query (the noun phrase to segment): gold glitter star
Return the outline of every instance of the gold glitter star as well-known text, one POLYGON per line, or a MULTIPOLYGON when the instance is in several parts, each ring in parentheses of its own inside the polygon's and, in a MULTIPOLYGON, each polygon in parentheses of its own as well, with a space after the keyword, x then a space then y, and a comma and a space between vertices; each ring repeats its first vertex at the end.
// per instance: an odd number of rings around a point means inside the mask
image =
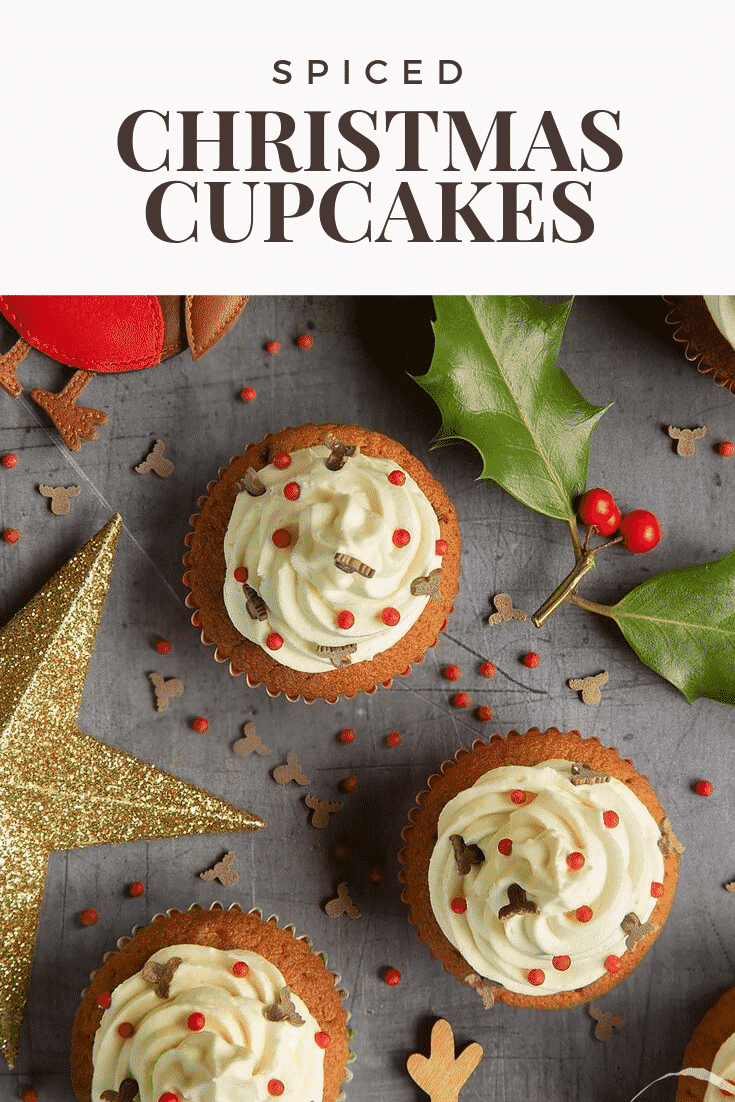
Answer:
POLYGON ((49 856, 52 851, 150 838, 256 829, 265 824, 257 817, 80 731, 76 721, 123 520, 117 515, 64 566, 0 632, 0 953, 4 963, 0 975, 0 1050, 11 1068, 15 1064, 49 856))

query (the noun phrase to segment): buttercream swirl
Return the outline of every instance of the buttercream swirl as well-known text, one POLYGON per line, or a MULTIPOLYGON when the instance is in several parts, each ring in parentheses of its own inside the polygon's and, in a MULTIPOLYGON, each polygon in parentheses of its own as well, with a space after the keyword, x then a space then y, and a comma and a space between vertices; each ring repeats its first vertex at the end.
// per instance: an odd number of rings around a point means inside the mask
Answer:
POLYGON ((236 497, 224 543, 226 570, 224 600, 230 620, 242 635, 263 647, 278 662, 300 672, 323 672, 332 668, 330 653, 319 654, 317 648, 356 646, 349 656, 351 663, 368 660, 398 642, 418 620, 430 597, 411 593, 411 583, 439 568, 442 560, 435 552, 440 526, 431 504, 413 478, 389 459, 358 454, 348 458, 341 470, 329 470, 325 461, 331 451, 324 445, 292 451, 290 465, 284 470, 271 463, 256 473, 266 492, 254 497, 242 490, 236 497), (335 555, 347 555, 375 572, 368 578, 358 571, 347 573, 335 566, 335 555), (253 589, 265 603, 267 614, 264 620, 254 619, 245 607, 253 589), (287 532, 291 542, 285 547, 276 546, 272 535, 279 530, 287 532), (351 627, 339 627, 338 616, 343 610, 355 617, 351 627), (248 569, 247 588, 233 575, 237 567, 248 569), (277 650, 269 648, 266 641, 274 632, 284 641, 277 650), (283 493, 289 482, 299 487, 295 500, 283 493), (409 533, 407 542, 393 541, 396 531, 409 533))
MULTIPOLYGON (((735 1084, 735 1034, 731 1034, 723 1043, 718 1050, 712 1065, 711 1071, 728 1082, 735 1084)), ((709 1082, 704 1095, 704 1102, 722 1102, 724 1092, 717 1086, 709 1082)))
POLYGON ((182 958, 171 979, 168 996, 164 998, 140 971, 116 987, 94 1038, 92 1102, 100 1102, 103 1091, 118 1090, 126 1077, 137 1081, 140 1102, 157 1102, 166 1091, 187 1102, 273 1102, 267 1085, 275 1078, 283 1082, 282 1102, 323 1102, 323 1050, 314 1038, 321 1029, 301 999, 291 992, 291 1000, 305 1024, 269 1020, 263 1011, 277 1003, 286 983, 279 970, 259 954, 239 949, 223 950, 197 945, 176 945, 160 950, 149 959, 163 966, 173 957, 182 958), (205 1025, 194 1031, 188 1023, 191 1014, 204 1014, 205 1025), (245 962, 250 970, 244 977, 232 973, 234 963, 245 962), (131 1037, 121 1036, 119 1028, 127 1023, 135 1029, 131 1037))
POLYGON ((571 762, 555 759, 536 766, 511 765, 493 769, 447 803, 439 817, 438 838, 429 863, 430 904, 442 931, 475 972, 517 993, 541 995, 581 988, 606 974, 605 958, 624 955, 627 935, 620 925, 631 912, 644 924, 653 911, 652 884, 663 882, 664 862, 658 843, 660 830, 649 811, 625 785, 614 777, 605 783, 572 785, 571 762), (450 839, 454 834, 481 848, 484 859, 461 876, 450 839), (501 921, 499 911, 509 904, 508 886, 519 885, 536 908, 536 913, 516 914, 501 921), (541 985, 531 984, 528 975, 538 968, 545 974, 541 985), (571 853, 583 855, 583 864, 577 869, 566 860, 571 853), (451 900, 466 899, 466 912, 454 913, 451 900), (525 803, 513 803, 512 792, 527 794, 525 803), (616 825, 605 826, 605 811, 616 812, 606 820, 616 825))
POLYGON ((704 295, 704 299, 708 309, 719 331, 735 350, 735 296, 710 296, 704 295))

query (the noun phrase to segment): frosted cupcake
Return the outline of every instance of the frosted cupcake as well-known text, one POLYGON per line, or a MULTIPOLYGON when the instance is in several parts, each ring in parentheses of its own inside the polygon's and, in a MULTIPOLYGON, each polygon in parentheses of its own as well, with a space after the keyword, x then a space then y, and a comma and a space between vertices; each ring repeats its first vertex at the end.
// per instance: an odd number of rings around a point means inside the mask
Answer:
POLYGON ((666 299, 672 307, 665 320, 675 328, 674 339, 684 344, 686 358, 697 365, 700 372, 711 374, 717 386, 725 386, 735 393, 735 296, 705 296, 673 296, 666 299))
POLYGON ((348 1073, 346 1067, 349 1058, 347 1016, 335 985, 339 978, 326 970, 324 958, 313 953, 309 943, 256 912, 244 913, 236 906, 225 912, 217 905, 210 910, 173 911, 119 943, 118 951, 108 955, 85 993, 75 1022, 72 1046, 72 1081, 79 1102, 231 1102, 268 1102, 277 1096, 285 1102, 336 1102, 348 1073))
MULTIPOLYGON (((735 988, 730 988, 708 1011, 693 1033, 684 1055, 682 1067, 687 1068, 702 1068, 712 1072, 732 1084, 731 1096, 735 1097, 735 988)), ((720 1102, 727 1096, 717 1085, 687 1076, 681 1076, 675 1102, 720 1102)))
POLYGON ((329 424, 286 429, 250 447, 211 483, 192 522, 185 580, 191 591, 187 599, 204 642, 216 645, 216 660, 229 662, 232 674, 244 673, 251 688, 263 682, 271 695, 331 700, 390 684, 394 676, 407 674, 437 640, 458 589, 460 538, 454 508, 442 487, 415 457, 387 436, 352 426, 329 424))
POLYGON ((551 1009, 579 1004, 602 995, 632 971, 658 935, 668 915, 678 877, 680 845, 648 781, 615 752, 574 731, 562 733, 553 728, 479 742, 443 766, 420 795, 403 835, 407 845, 400 856, 410 921, 445 969, 481 995, 486 1006, 498 999, 515 1005, 551 1009))

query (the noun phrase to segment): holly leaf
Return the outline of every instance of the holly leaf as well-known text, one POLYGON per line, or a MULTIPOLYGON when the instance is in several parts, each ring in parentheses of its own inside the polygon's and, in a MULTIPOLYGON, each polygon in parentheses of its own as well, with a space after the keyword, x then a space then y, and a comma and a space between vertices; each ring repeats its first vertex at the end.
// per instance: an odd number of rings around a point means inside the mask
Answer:
POLYGON ((572 301, 550 306, 527 296, 436 296, 435 352, 427 375, 415 379, 432 397, 442 413, 442 426, 433 443, 439 447, 461 438, 476 446, 484 462, 480 478, 492 479, 519 501, 548 516, 575 523, 573 501, 586 487, 591 432, 609 406, 595 406, 586 400, 556 362, 572 301))
POLYGON ((714 562, 677 568, 651 578, 628 593, 609 612, 642 662, 673 684, 692 702, 702 696, 735 705, 735 551, 714 562))

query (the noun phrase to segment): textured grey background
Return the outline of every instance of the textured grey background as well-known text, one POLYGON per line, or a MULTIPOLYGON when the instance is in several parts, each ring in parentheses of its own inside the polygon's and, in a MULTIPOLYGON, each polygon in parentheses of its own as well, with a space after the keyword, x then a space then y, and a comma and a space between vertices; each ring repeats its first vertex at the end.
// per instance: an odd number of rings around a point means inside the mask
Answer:
MULTIPOLYGON (((408 1053, 427 1050, 429 1028, 438 1015, 451 1020, 458 1042, 480 1041, 485 1058, 462 1092, 462 1102, 626 1102, 655 1076, 678 1068, 689 1033, 707 1007, 735 980, 734 899, 721 885, 735 876, 731 708, 704 699, 693 705, 638 662, 610 622, 568 606, 538 631, 529 622, 487 627, 492 594, 504 590, 530 614, 572 565, 566 526, 535 514, 489 482, 476 482, 480 461, 469 445, 428 450, 439 422, 436 408, 404 371, 425 369, 431 356, 428 300, 254 298, 224 343, 196 365, 186 352, 156 369, 94 380, 82 398, 111 415, 99 441, 70 454, 26 393, 16 402, 0 391, 0 452, 16 451, 21 466, 0 473, 0 526, 20 529, 19 545, 0 544, 0 620, 4 622, 118 509, 125 523, 80 714, 81 728, 261 815, 269 826, 257 834, 193 837, 55 854, 49 869, 18 1069, 2 1074, 1 1098, 14 1100, 31 1083, 45 1102, 71 1102, 67 1057, 73 1017, 86 978, 117 938, 165 908, 223 900, 277 914, 325 950, 348 990, 357 1057, 348 1096, 354 1102, 411 1102, 424 1097, 404 1070, 408 1053), (499 1007, 484 1013, 478 998, 444 973, 407 924, 397 879, 400 832, 417 791, 440 762, 477 738, 537 725, 579 729, 621 749, 651 779, 687 848, 673 914, 655 946, 632 977, 600 1002, 627 1021, 606 1045, 596 1041, 585 1007, 550 1013, 499 1007), (311 420, 355 421, 393 435, 416 453, 445 485, 458 510, 464 543, 462 589, 445 637, 410 677, 379 693, 332 705, 273 700, 230 675, 201 644, 184 605, 181 558, 190 514, 217 469, 263 433, 311 420), (325 832, 310 827, 303 792, 336 797, 338 780, 353 772, 361 784, 325 832), (447 662, 459 663, 475 703, 492 703, 496 717, 486 725, 448 705, 453 688, 439 673, 447 662), (229 890, 197 878, 229 847, 238 856, 241 884, 229 890), (269 773, 294 748, 313 784, 309 790, 277 786, 269 773), (322 908, 343 877, 364 914, 360 920, 329 919, 322 908), (599 707, 586 707, 566 680, 604 669, 611 675, 599 707), (68 516, 55 518, 37 489, 39 482, 82 486, 68 516), (184 677, 185 695, 157 714, 147 673, 184 677), (176 470, 166 481, 133 471, 160 436, 176 470), (250 718, 273 755, 240 760, 230 748, 250 718), (717 792, 707 801, 692 794, 692 783, 702 776, 715 780, 717 792), (353 847, 347 866, 335 865, 329 850, 339 840, 353 847), (87 905, 100 911, 99 925, 83 929, 77 915, 87 905), (386 965, 403 971, 403 984, 391 989, 380 978, 386 965), (308 327, 316 340, 310 352, 297 350, 292 339, 308 327), (525 670, 518 657, 532 647, 542 656, 539 669, 525 670), (487 683, 476 672, 484 657, 496 662, 498 675, 487 683), (135 878, 147 882, 146 896, 130 900, 124 888, 135 878), (344 725, 356 728, 357 742, 343 747, 335 736, 344 725), (190 719, 201 713, 212 725, 204 737, 193 732, 190 719), (152 648, 159 635, 172 640, 173 653, 161 658, 152 648), (257 387, 258 401, 245 405, 237 397, 244 384, 257 387), (284 343, 280 356, 268 356, 262 345, 274 336, 284 343), (366 873, 373 863, 385 864, 384 879, 373 885, 366 873), (404 736, 400 748, 388 749, 384 737, 394 729, 404 736)), ((665 532, 660 547, 645 557, 609 551, 582 591, 596 600, 612 601, 652 573, 732 551, 735 465, 714 451, 717 440, 735 437, 735 398, 696 373, 665 333, 663 302, 654 299, 578 299, 562 346, 562 364, 589 400, 616 402, 593 436, 589 484, 611 488, 624 510, 645 506, 657 512, 665 532), (668 423, 709 428, 691 460, 678 458, 664 429, 668 423)), ((24 386, 59 388, 69 372, 34 351, 18 371, 24 386)), ((650 1100, 674 1098, 674 1079, 648 1092, 650 1100)))

